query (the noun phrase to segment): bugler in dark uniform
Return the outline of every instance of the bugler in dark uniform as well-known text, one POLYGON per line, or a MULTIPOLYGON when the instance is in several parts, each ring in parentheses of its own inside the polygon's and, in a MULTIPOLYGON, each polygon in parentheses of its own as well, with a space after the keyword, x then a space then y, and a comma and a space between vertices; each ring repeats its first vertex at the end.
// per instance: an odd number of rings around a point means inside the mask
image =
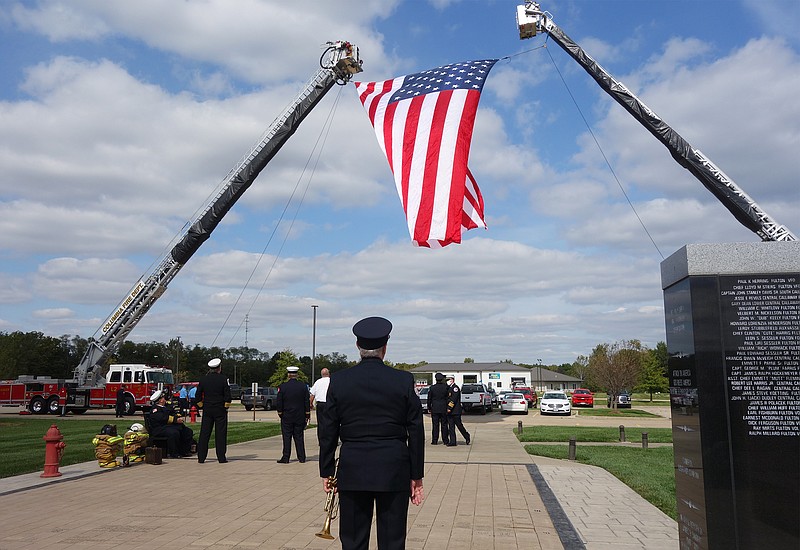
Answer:
POLYGON ((306 459, 304 443, 304 430, 310 419, 310 393, 307 385, 296 378, 299 367, 291 366, 286 368, 290 379, 279 386, 276 405, 276 410, 281 420, 281 427, 283 439, 282 458, 276 461, 280 463, 288 463, 291 453, 291 443, 293 438, 298 459, 302 464, 306 459))
POLYGON ((335 455, 338 439, 342 441, 337 476, 337 489, 340 499, 339 517, 340 535, 343 550, 366 549, 369 541, 373 504, 377 512, 377 537, 379 550, 405 548, 408 501, 418 505, 423 501, 424 449, 425 437, 422 419, 422 410, 411 373, 394 369, 384 364, 383 359, 392 324, 379 316, 360 320, 353 328, 362 361, 353 367, 333 374, 327 394, 326 408, 321 418, 323 425, 320 450, 320 472, 326 492, 331 490, 327 479, 337 471, 335 455))
POLYGON ((199 381, 197 388, 197 407, 203 410, 197 453, 198 463, 204 463, 208 453, 210 437, 212 428, 215 434, 215 451, 219 463, 226 463, 228 413, 228 409, 232 401, 230 388, 226 378, 221 372, 221 359, 217 358, 210 360, 208 364, 211 371, 199 381))

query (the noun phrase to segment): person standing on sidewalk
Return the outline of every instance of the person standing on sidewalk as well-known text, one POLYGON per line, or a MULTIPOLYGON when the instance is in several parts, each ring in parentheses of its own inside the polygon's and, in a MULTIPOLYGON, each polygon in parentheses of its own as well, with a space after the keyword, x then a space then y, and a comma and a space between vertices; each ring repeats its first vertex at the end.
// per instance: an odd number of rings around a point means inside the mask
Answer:
POLYGON ((278 391, 276 409, 281 421, 281 428, 283 440, 282 457, 276 462, 281 463, 289 463, 292 439, 294 440, 298 461, 303 464, 306 460, 304 441, 304 430, 310 419, 310 396, 308 386, 297 379, 298 367, 290 365, 287 369, 289 380, 279 386, 278 391))
POLYGON ((197 407, 203 410, 200 433, 197 448, 198 463, 204 463, 209 451, 209 443, 212 430, 215 434, 215 451, 219 463, 226 463, 228 414, 228 409, 232 401, 230 388, 226 378, 221 372, 221 358, 216 358, 208 361, 209 373, 200 380, 197 386, 197 407))
POLYGON ((461 398, 461 394, 459 386, 455 384, 455 380, 452 375, 447 377, 447 382, 449 386, 447 410, 447 417, 449 437, 447 444, 449 446, 456 446, 456 427, 464 438, 467 445, 472 441, 469 433, 464 426, 461 419, 462 411, 461 398))
POLYGON ((448 444, 449 440, 448 421, 446 416, 449 398, 449 389, 445 382, 445 376, 441 373, 436 373, 435 376, 436 383, 431 386, 428 395, 427 406, 431 415, 432 425, 432 434, 431 445, 438 445, 440 431, 443 444, 448 444))
POLYGON ((361 360, 356 366, 332 374, 322 421, 319 470, 325 492, 335 491, 339 496, 339 518, 340 538, 343 550, 360 550, 368 548, 374 506, 376 510, 377 541, 379 550, 403 550, 405 546, 409 500, 413 505, 420 505, 424 498, 423 486, 425 437, 420 400, 416 393, 414 378, 411 373, 389 367, 383 362, 392 325, 387 319, 371 316, 356 323, 353 328, 361 360), (337 467, 336 452, 339 439, 342 443, 337 467), (334 475, 336 480, 335 486, 329 481, 334 475))
POLYGON ((125 386, 121 385, 116 393, 115 412, 115 418, 124 418, 125 402, 125 386))
POLYGON ((330 381, 330 374, 329 369, 323 368, 321 371, 321 378, 314 383, 310 390, 310 404, 315 407, 317 420, 317 431, 318 443, 320 440, 320 429, 321 431, 320 417, 325 411, 327 391, 330 381))

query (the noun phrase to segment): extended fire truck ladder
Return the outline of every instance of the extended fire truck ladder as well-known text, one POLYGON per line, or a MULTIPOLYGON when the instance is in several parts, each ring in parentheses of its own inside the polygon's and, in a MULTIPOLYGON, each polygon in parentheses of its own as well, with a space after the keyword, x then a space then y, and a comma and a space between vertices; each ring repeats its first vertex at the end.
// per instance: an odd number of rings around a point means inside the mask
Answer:
POLYGON ((687 142, 620 82, 604 69, 554 23, 551 14, 541 10, 537 2, 528 2, 517 7, 517 22, 521 39, 531 38, 544 31, 593 78, 599 85, 606 92, 667 148, 675 160, 695 176, 734 216, 743 225, 755 233, 764 241, 794 241, 798 238, 785 226, 780 224, 771 217, 730 178, 699 150, 687 142))
POLYGON ((168 285, 242 195, 285 143, 295 132, 301 122, 335 84, 345 85, 354 74, 362 71, 357 47, 345 41, 329 42, 320 59, 320 67, 294 101, 275 120, 258 143, 229 173, 217 194, 209 202, 177 244, 156 263, 157 267, 139 281, 100 328, 101 336, 91 342, 73 376, 81 386, 94 386, 98 384, 101 366, 109 355, 115 352, 136 325, 165 291, 168 285))

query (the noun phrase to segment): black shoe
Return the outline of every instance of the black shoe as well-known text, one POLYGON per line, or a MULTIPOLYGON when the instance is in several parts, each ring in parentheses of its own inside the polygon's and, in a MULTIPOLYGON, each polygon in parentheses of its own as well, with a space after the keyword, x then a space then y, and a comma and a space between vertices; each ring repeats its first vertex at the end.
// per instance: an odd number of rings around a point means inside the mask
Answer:
POLYGON ((304 459, 299 459, 298 461, 301 463, 305 463, 307 461, 304 459))
POLYGON ((436 441, 434 441, 430 443, 432 444, 430 445, 436 445, 440 444, 436 441))
POLYGON ((455 443, 448 443, 447 446, 457 446, 457 444, 455 443))
POLYGON ((278 463, 289 463, 289 459, 287 458, 282 458, 275 461, 278 463))
POLYGON ((469 439, 468 437, 466 440, 466 445, 470 445, 471 441, 470 437, 469 439))
POLYGON ((229 461, 226 459, 221 459, 223 460, 218 460, 219 463, 226 463, 229 461))
POLYGON ((202 464, 206 461, 199 459, 198 458, 198 463, 200 464, 202 464))

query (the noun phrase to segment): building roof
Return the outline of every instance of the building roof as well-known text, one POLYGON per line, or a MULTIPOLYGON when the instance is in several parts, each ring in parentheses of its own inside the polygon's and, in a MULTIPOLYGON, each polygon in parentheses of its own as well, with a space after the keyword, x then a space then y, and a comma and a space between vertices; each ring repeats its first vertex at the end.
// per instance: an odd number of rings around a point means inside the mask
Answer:
POLYGON ((536 367, 530 368, 505 362, 483 363, 474 362, 476 363, 431 363, 410 369, 410 372, 417 374, 433 374, 437 372, 441 372, 446 375, 451 374, 475 373, 490 372, 521 373, 530 374, 531 381, 535 380, 545 382, 580 382, 580 379, 541 367, 536 367))

